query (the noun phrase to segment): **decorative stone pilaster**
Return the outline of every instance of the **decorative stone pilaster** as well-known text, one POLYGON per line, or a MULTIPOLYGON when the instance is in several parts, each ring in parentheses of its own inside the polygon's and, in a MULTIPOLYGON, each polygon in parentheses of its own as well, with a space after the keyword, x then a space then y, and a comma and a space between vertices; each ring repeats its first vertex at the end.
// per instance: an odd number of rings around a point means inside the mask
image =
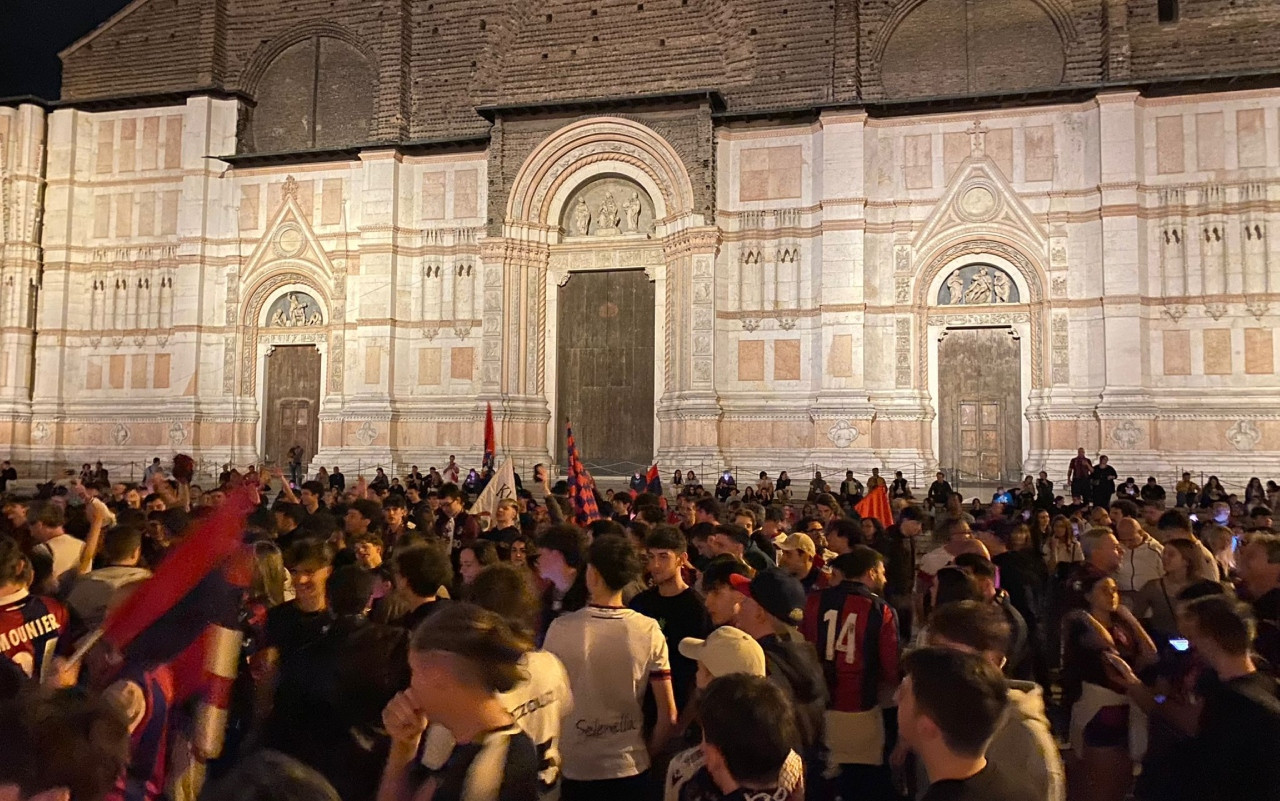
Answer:
POLYGON ((520 231, 525 237, 490 237, 480 241, 483 282, 481 368, 481 392, 476 401, 477 414, 483 419, 487 405, 492 403, 498 439, 504 443, 504 451, 513 454, 519 461, 552 462, 546 435, 550 412, 545 392, 547 307, 549 249, 542 232, 526 226, 520 231))
POLYGON ((723 459, 719 447, 718 425, 722 412, 714 386, 715 312, 713 265, 719 245, 719 230, 713 227, 699 226, 680 230, 664 238, 663 245, 666 267, 664 387, 657 411, 661 448, 657 460, 669 463, 719 464, 723 459))

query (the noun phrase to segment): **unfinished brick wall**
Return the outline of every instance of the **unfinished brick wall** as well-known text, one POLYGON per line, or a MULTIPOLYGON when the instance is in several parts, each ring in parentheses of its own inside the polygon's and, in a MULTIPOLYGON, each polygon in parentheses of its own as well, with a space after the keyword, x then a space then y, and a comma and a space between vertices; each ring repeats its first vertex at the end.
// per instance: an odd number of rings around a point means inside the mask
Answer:
POLYGON ((490 129, 475 107, 707 89, 720 91, 731 112, 813 107, 818 104, 958 93, 1016 91, 1055 83, 1069 85, 1270 67, 1280 60, 1280 2, 1184 1, 1180 22, 1164 26, 1155 21, 1156 0, 694 0, 251 0, 148 0, 66 52, 63 97, 74 100, 214 87, 259 96, 259 83, 278 54, 307 36, 336 36, 367 55, 376 78, 368 141, 395 141, 483 135, 490 129))

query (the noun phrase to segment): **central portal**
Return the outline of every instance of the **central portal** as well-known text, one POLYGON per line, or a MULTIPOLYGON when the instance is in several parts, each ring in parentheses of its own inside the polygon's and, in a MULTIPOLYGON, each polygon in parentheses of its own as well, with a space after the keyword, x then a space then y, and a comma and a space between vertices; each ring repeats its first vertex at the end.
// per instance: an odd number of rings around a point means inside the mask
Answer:
POLYGON ((644 473, 652 462, 654 437, 654 336, 655 288, 643 270, 575 272, 559 291, 556 390, 557 413, 562 432, 557 438, 557 464, 564 466, 568 460, 562 425, 566 417, 571 421, 577 445, 588 470, 597 475, 628 475, 637 471, 644 473))
POLYGON ((321 355, 314 345, 275 346, 267 357, 266 371, 264 456, 267 463, 284 468, 287 464, 288 451, 296 445, 303 449, 302 464, 308 465, 316 454, 319 432, 318 418, 321 377, 321 355))
POLYGON ((1003 482, 1007 487, 1021 479, 1022 423, 1020 344, 1009 328, 948 330, 938 349, 939 423, 940 467, 956 471, 960 483, 1003 482))

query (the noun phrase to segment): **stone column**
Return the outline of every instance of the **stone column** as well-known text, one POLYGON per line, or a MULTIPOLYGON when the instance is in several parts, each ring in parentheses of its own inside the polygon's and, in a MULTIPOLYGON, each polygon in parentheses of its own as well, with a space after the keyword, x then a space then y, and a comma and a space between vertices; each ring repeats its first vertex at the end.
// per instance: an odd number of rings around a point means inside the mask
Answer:
POLYGON ((0 418, 6 422, 0 429, 0 445, 9 445, 17 456, 30 443, 32 364, 35 342, 35 305, 40 264, 41 190, 45 181, 46 116, 42 108, 24 103, 16 108, 0 108, 6 135, 0 136, 0 298, 3 302, 2 333, 0 337, 0 418))
POLYGON ((665 363, 663 373, 663 391, 657 413, 660 434, 658 460, 666 464, 701 465, 717 470, 724 460, 719 445, 718 425, 722 413, 714 384, 715 313, 714 264, 719 245, 719 230, 708 225, 682 229, 665 237, 663 243, 665 263, 665 292, 665 363))

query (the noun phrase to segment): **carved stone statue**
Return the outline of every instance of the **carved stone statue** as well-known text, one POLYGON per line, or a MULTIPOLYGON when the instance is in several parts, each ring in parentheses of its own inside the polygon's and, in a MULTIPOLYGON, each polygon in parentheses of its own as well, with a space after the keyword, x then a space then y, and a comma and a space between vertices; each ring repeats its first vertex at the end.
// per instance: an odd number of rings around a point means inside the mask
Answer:
POLYGON ((604 234, 614 234, 618 233, 620 218, 619 210, 611 192, 606 192, 604 199, 597 212, 597 235, 604 234))
POLYGON ((591 219, 591 213, 584 198, 579 198, 575 207, 573 219, 574 234, 581 236, 588 236, 591 219))
POLYGON ((964 303, 969 304, 983 304, 991 302, 993 290, 990 272, 987 267, 982 267, 973 277, 964 295, 964 303))
POLYGON ((959 270, 955 270, 945 282, 950 294, 949 305, 960 305, 964 303, 964 283, 959 270))
POLYGON ((1008 303, 1010 298, 1011 285, 1008 277, 1001 271, 996 271, 993 276, 993 292, 996 303, 1008 303))
POLYGON ((305 327, 322 325, 322 318, 319 310, 308 312, 311 305, 310 299, 304 295, 301 299, 298 294, 290 292, 286 297, 287 308, 277 307, 269 321, 269 325, 273 327, 305 327))
POLYGON ((622 230, 625 232, 639 232, 639 219, 642 209, 642 205, 637 192, 633 191, 622 207, 624 218, 624 226, 622 230))

